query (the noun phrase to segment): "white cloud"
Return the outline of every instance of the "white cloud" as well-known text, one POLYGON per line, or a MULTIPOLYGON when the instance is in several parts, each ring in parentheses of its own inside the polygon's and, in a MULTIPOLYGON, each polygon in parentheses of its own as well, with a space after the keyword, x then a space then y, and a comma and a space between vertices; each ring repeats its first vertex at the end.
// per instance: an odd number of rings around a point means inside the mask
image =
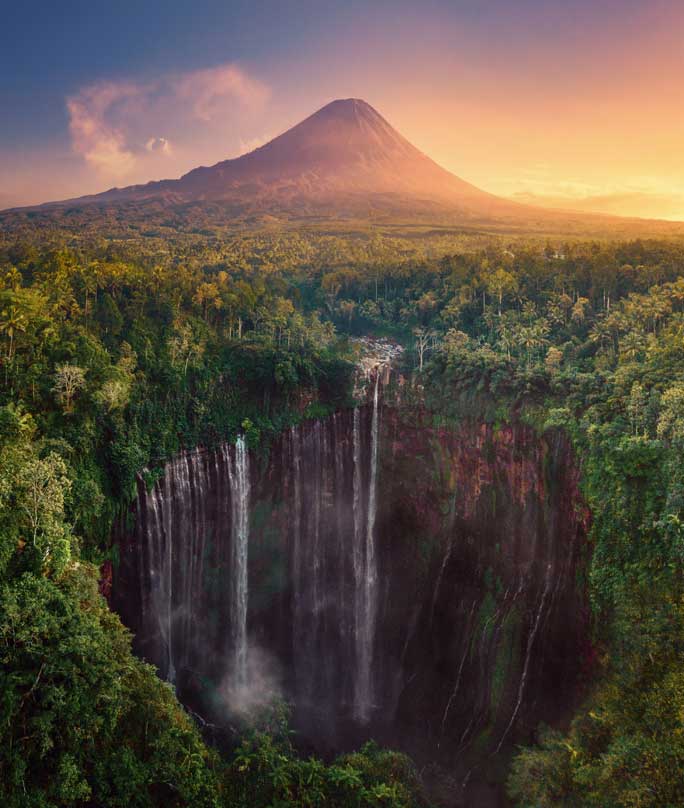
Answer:
POLYGON ((169 156, 172 154, 172 149, 169 139, 162 137, 150 137, 145 144, 146 151, 160 153, 169 156))
POLYGON ((227 151, 242 149, 242 140, 237 131, 262 111, 270 95, 269 88, 236 65, 229 64, 180 74, 170 74, 148 81, 107 81, 88 85, 67 99, 72 148, 100 177, 119 180, 150 179, 150 174, 165 174, 177 167, 187 169, 204 158, 202 152, 221 150, 216 159, 227 157, 227 151), (156 134, 160 129, 165 132, 163 136, 156 134))
POLYGON ((73 149, 98 171, 115 177, 127 175, 135 166, 135 155, 127 145, 125 131, 108 118, 110 111, 123 101, 138 96, 141 87, 128 83, 103 83, 85 88, 77 95, 66 100, 70 118, 70 129, 73 149))
POLYGON ((173 89, 179 99, 187 101, 191 104, 193 113, 198 120, 209 122, 222 115, 225 109, 226 103, 236 101, 246 106, 259 105, 267 100, 269 92, 265 85, 249 77, 240 69, 233 65, 225 65, 214 68, 196 71, 183 75, 173 82, 173 89))

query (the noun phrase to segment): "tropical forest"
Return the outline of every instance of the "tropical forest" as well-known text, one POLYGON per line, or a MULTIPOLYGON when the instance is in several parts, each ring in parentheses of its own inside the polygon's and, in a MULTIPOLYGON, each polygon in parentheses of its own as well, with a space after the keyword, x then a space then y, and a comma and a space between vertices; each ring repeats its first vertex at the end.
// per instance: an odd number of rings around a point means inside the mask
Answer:
MULTIPOLYGON (((74 158, 100 190, 114 159, 125 163, 123 187, 75 196, 67 178, 48 179, 63 191, 11 196, 0 216, 0 804, 12 808, 668 808, 684 807, 684 227, 678 217, 563 205, 479 190, 419 151, 372 106, 358 97, 329 101, 294 125, 269 93, 259 102, 283 132, 206 168, 196 152, 180 179, 156 179, 156 160, 181 161, 181 134, 135 141, 150 115, 167 128, 183 112, 206 128, 253 115, 257 81, 233 64, 90 83, 66 101, 74 158)), ((94 15, 68 8, 70 23, 113 26, 131 50, 135 37, 120 27, 121 8, 94 15)), ((485 38, 484 30, 459 2, 445 12, 485 38)), ((174 18, 164 39, 190 42, 195 35, 174 18)), ((255 12, 235 5, 235 24, 243 30, 255 12)), ((14 168, 0 133, 0 167, 14 168)), ((594 5, 581 18, 609 24, 594 5)), ((58 30, 49 11, 37 27, 58 30)), ((30 23, 17 11, 17 37, 30 23)), ((303 74, 309 100, 316 77, 303 74)))

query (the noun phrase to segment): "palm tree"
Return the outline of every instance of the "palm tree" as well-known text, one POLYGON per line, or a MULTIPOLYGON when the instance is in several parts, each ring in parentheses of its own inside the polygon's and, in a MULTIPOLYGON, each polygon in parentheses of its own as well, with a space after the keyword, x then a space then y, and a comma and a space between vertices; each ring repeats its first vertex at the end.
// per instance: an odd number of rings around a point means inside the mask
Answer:
POLYGON ((629 360, 634 361, 638 358, 640 354, 645 348, 645 341, 643 335, 635 331, 630 331, 623 336, 620 341, 619 346, 621 356, 629 360))
POLYGON ((27 327, 27 319, 15 305, 11 305, 1 311, 0 318, 0 331, 6 333, 9 338, 9 343, 7 356, 8 362, 12 360, 15 349, 15 335, 19 332, 25 332, 27 327))

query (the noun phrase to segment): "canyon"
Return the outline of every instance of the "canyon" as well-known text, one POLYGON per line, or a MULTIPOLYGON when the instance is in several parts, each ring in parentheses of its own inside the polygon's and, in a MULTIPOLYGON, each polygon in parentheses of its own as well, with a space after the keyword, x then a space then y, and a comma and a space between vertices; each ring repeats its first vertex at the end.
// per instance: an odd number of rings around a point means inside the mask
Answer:
POLYGON ((540 434, 520 421, 495 423, 473 413, 462 419, 449 418, 426 406, 416 388, 385 362, 367 367, 365 385, 356 405, 289 428, 266 449, 248 450, 242 437, 233 445, 185 450, 167 463, 162 476, 149 488, 140 477, 136 502, 116 532, 120 560, 114 575, 112 604, 135 635, 134 648, 174 685, 181 700, 205 721, 223 725, 278 695, 291 703, 299 743, 326 756, 372 738, 410 753, 429 781, 434 775, 436 796, 449 805, 503 805, 501 774, 514 743, 528 742, 539 723, 561 724, 576 704, 591 655, 584 576, 588 553, 586 539, 590 516, 579 492, 579 470, 568 439, 556 429, 540 434))

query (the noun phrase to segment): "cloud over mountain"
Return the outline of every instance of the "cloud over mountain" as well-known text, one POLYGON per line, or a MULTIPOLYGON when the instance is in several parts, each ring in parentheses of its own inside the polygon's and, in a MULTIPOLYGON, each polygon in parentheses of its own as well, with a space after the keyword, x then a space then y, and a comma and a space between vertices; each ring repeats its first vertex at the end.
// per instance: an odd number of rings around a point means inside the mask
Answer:
POLYGON ((82 88, 66 100, 72 149, 106 181, 133 181, 144 176, 172 173, 185 167, 182 160, 189 143, 194 147, 214 137, 218 139, 225 136, 225 131, 249 125, 250 116, 259 112, 269 98, 269 88, 236 64, 224 64, 213 68, 166 75, 148 80, 118 80, 93 83, 82 88))

